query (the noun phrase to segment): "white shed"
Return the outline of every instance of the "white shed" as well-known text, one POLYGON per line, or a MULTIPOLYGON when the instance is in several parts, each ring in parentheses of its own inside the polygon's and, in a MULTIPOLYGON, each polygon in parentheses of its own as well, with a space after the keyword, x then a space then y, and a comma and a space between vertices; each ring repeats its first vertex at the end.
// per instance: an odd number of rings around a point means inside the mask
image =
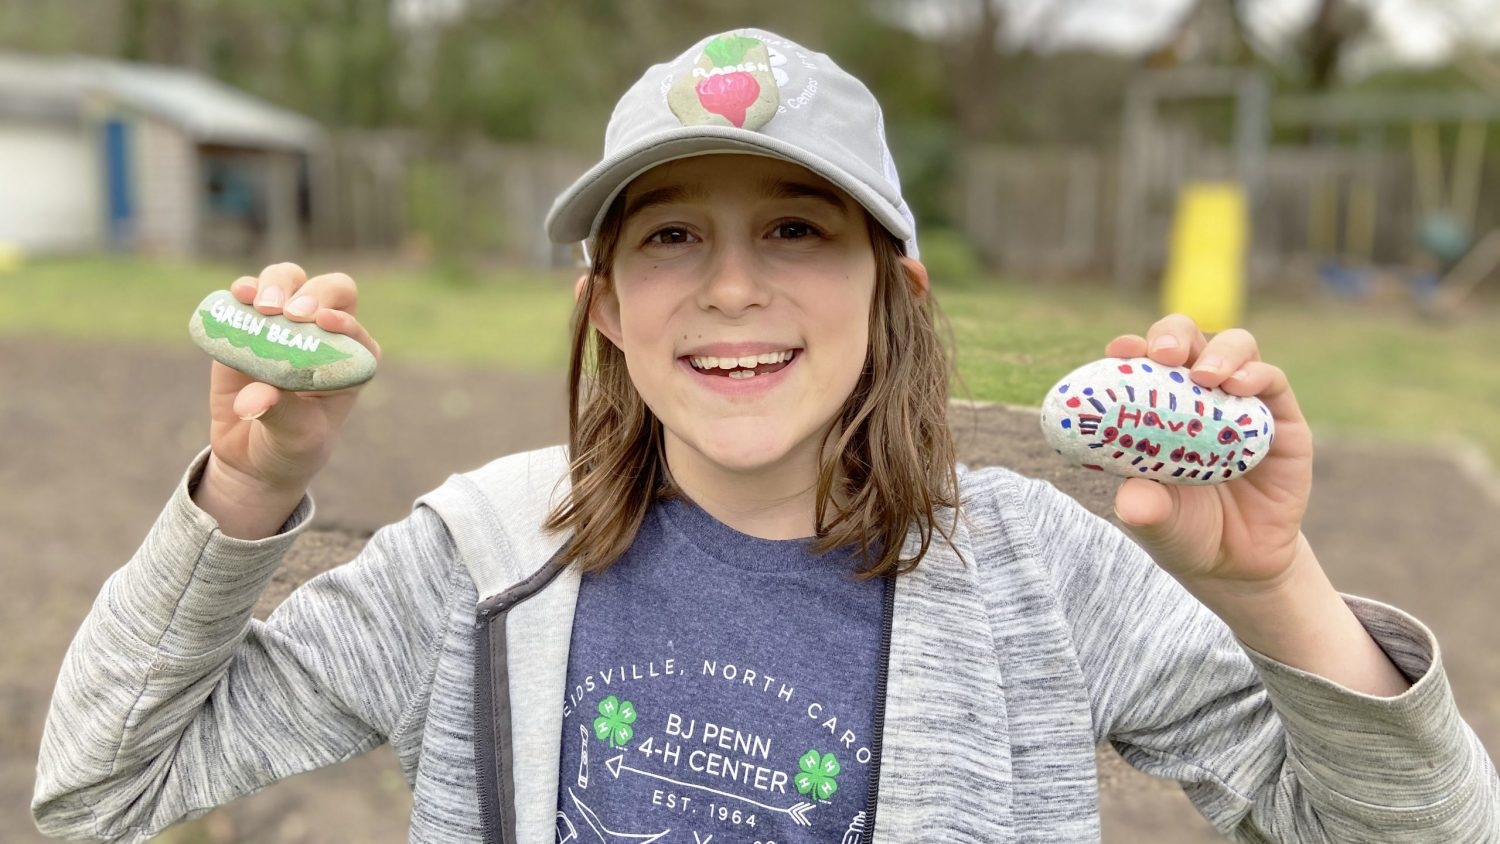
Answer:
POLYGON ((288 255, 298 250, 310 225, 313 199, 312 162, 324 146, 324 133, 315 122, 189 70, 74 56, 46 56, 0 52, 0 241, 36 254, 112 249, 170 255, 288 255))

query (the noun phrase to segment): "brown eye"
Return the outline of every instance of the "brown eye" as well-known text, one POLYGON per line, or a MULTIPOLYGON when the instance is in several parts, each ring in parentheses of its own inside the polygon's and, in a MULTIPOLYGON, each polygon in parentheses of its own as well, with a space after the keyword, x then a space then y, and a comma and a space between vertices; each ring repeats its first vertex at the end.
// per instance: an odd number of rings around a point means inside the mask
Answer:
POLYGON ((656 244, 663 244, 667 245, 682 244, 690 242, 692 236, 683 228, 665 228, 655 232, 648 237, 648 242, 656 244))
POLYGON ((785 221, 775 225, 773 231, 776 238, 793 240, 816 236, 822 233, 809 223, 802 221, 785 221))

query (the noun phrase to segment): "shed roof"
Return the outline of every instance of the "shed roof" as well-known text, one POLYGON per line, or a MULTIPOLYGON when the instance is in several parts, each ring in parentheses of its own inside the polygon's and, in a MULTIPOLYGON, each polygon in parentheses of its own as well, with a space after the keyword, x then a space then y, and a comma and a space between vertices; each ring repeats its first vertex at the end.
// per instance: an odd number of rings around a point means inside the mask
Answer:
POLYGON ((324 131, 315 121, 265 101, 198 72, 187 69, 72 55, 50 56, 0 51, 0 113, 46 116, 78 116, 115 105, 147 113, 174 125, 199 142, 258 148, 305 150, 321 143, 324 131))

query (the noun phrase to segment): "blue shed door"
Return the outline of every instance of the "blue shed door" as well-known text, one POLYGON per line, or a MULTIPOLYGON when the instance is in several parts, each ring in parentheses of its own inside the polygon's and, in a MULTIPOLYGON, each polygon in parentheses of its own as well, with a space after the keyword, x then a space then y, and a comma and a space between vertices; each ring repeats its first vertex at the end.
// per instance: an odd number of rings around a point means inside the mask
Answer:
POLYGON ((133 240, 133 215, 130 173, 129 126, 124 120, 112 119, 103 124, 103 134, 109 234, 111 245, 118 249, 129 249, 133 240))

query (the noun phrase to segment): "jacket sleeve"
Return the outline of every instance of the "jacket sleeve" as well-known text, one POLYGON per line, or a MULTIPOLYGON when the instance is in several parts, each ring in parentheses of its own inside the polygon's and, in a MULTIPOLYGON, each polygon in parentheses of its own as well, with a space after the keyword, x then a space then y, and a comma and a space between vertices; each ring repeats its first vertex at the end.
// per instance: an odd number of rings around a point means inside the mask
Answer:
POLYGON ((1355 615, 1413 684, 1405 694, 1385 699, 1357 693, 1249 650, 1236 640, 1229 628, 1157 566, 1124 533, 1047 484, 1023 481, 1023 504, 1037 533, 1036 545, 1055 582, 1091 696, 1098 740, 1110 740, 1128 762, 1149 774, 1178 780, 1196 807, 1225 835, 1243 842, 1500 842, 1500 782, 1482 745, 1457 712, 1434 637, 1421 623, 1394 608, 1358 598, 1345 598, 1355 615))
POLYGON ((403 728, 428 691, 435 647, 444 623, 444 600, 457 586, 455 559, 440 520, 425 508, 374 536, 354 561, 314 578, 295 591, 264 623, 252 619, 252 607, 284 554, 312 516, 311 501, 305 498, 279 535, 255 542, 229 538, 190 500, 190 485, 202 468, 200 455, 132 559, 109 578, 66 654, 45 725, 32 808, 39 829, 56 837, 134 842, 284 777, 360 755, 403 728))

